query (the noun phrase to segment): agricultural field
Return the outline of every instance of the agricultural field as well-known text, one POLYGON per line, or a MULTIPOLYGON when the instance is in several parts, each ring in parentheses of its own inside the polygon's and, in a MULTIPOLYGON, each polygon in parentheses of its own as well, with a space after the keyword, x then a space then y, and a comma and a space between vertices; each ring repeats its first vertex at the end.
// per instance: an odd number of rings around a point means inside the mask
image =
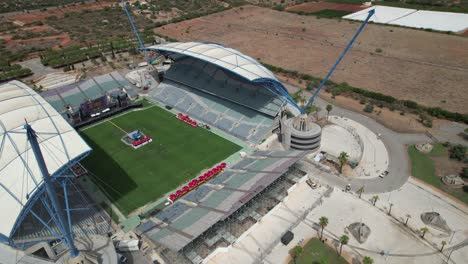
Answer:
POLYGON ((343 11, 356 12, 364 9, 367 8, 359 5, 351 4, 345 4, 326 2, 307 2, 301 4, 287 7, 286 10, 289 11, 297 12, 312 13, 324 10, 338 10, 343 11))
POLYGON ((184 20, 222 11, 227 9, 245 4, 246 2, 242 0, 226 0, 222 1, 200 0, 193 1, 177 0, 160 0, 156 1, 148 1, 146 5, 141 4, 138 2, 134 2, 133 10, 135 14, 141 15, 155 22, 157 26, 163 25, 168 23, 179 22, 184 20))
MULTIPOLYGON (((467 113, 466 104, 468 97, 465 85, 468 81, 468 38, 452 35, 402 28, 369 24, 359 37, 353 48, 344 59, 331 79, 337 83, 346 82, 352 86, 392 96, 396 98, 415 101, 426 106, 437 107, 454 112, 467 113)), ((230 46, 266 63, 290 70, 323 78, 361 23, 334 19, 319 19, 313 16, 305 16, 254 6, 244 6, 239 8, 157 28, 155 32, 183 41, 210 41, 230 46)))
POLYGON ((154 106, 144 110, 131 112, 82 131, 82 135, 93 151, 89 157, 83 161, 86 168, 93 173, 92 179, 108 196, 125 215, 146 204, 161 197, 195 176, 204 169, 210 168, 232 154, 241 149, 241 147, 202 128, 194 128, 176 119, 173 114, 154 106), (153 142, 136 149, 124 144, 120 139, 127 133, 138 129, 145 134, 152 137, 153 142))
MULTIPOLYGON (((70 35, 72 39, 78 43, 93 43, 115 37, 126 38, 134 38, 134 34, 130 27, 128 19, 124 11, 121 7, 106 7, 101 10, 88 10, 86 9, 79 12, 66 12, 63 17, 59 18, 54 16, 48 17, 46 23, 52 27, 62 32, 64 32, 70 35)), ((140 30, 153 25, 151 21, 140 16, 134 16, 134 21, 140 30)))

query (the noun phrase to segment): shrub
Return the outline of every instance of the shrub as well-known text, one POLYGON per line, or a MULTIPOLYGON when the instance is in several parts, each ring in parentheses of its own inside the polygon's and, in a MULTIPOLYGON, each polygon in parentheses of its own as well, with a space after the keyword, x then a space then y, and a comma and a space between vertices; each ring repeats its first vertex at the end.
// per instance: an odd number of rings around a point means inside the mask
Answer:
POLYGON ((427 114, 423 113, 422 112, 419 116, 420 118, 420 122, 425 126, 431 128, 432 126, 432 120, 427 114))
POLYGON ((453 146, 450 151, 450 157, 451 159, 455 159, 460 161, 464 161, 465 159, 466 151, 466 147, 460 144, 453 146))
POLYGON ((374 106, 372 104, 368 103, 364 108, 363 111, 368 113, 372 113, 374 109, 374 106))
POLYGON ((419 107, 417 103, 413 101, 409 100, 403 100, 402 102, 404 106, 405 106, 412 109, 417 109, 419 107))
POLYGON ((464 167, 462 170, 462 173, 459 175, 463 178, 468 178, 468 167, 464 167))
POLYGON ((383 50, 380 48, 376 48, 375 51, 377 53, 381 53, 383 50))
POLYGON ((367 100, 365 98, 361 98, 359 102, 359 103, 363 105, 366 104, 367 100))

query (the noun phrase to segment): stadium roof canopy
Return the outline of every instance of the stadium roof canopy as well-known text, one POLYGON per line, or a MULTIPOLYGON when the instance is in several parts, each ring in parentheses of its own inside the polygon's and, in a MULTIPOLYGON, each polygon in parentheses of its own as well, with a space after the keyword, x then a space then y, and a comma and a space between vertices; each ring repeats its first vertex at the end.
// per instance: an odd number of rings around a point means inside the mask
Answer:
POLYGON ((53 108, 38 94, 28 86, 18 81, 11 81, 0 86, 0 207, 4 213, 0 219, 0 241, 4 241, 11 237, 15 228, 19 224, 21 216, 25 214, 30 206, 42 192, 42 176, 25 132, 24 125, 26 120, 36 132, 42 153, 49 172, 52 177, 59 176, 72 165, 86 156, 92 150, 85 142, 57 111, 53 108))
POLYGON ((277 95, 281 96, 294 106, 300 109, 294 101, 289 95, 287 90, 282 84, 274 75, 274 74, 254 59, 234 49, 226 47, 222 45, 214 43, 186 42, 173 42, 171 43, 161 44, 147 47, 146 50, 155 50, 164 54, 169 54, 174 53, 188 56, 208 62, 225 69, 246 79, 252 82, 258 83, 271 91, 277 95))

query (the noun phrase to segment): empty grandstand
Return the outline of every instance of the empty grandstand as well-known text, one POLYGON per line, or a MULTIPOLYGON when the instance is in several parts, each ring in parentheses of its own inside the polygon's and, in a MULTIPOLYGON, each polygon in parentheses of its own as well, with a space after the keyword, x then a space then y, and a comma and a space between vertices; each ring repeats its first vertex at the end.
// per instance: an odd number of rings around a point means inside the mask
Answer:
MULTIPOLYGON (((137 232, 146 236, 154 242, 176 251, 180 251, 217 223, 224 221, 252 199, 261 193, 286 173, 295 162, 304 156, 306 152, 296 151, 256 151, 227 170, 178 200, 174 204, 160 212, 155 213, 137 228, 137 232)), ((227 240, 233 242, 235 239, 227 240)), ((214 239, 213 243, 218 240, 214 239)))
POLYGON ((235 50, 217 44, 190 42, 186 43, 172 43, 153 46, 147 49, 158 51, 174 61, 173 65, 165 73, 164 80, 152 94, 153 98, 168 106, 173 107, 241 139, 256 143, 263 138, 265 134, 272 130, 277 122, 273 122, 283 108, 291 106, 298 108, 297 104, 290 98, 286 89, 269 70, 253 59, 235 50))
POLYGON ((103 118, 101 116, 109 116, 116 112, 131 106, 130 100, 137 98, 138 96, 132 85, 117 72, 111 72, 111 73, 91 78, 77 83, 65 85, 54 89, 49 90, 41 94, 45 99, 75 127, 79 127, 84 124, 88 124, 90 120, 103 118))
MULTIPOLYGON (((0 220, 0 242, 7 244, 14 247, 27 249, 43 241, 44 247, 37 248, 38 251, 55 252, 51 258, 65 251, 68 247, 59 242, 65 238, 64 230, 69 230, 76 237, 99 234, 105 234, 111 230, 109 217, 95 206, 75 181, 71 168, 89 154, 91 150, 74 129, 62 117, 59 113, 38 94, 21 82, 13 81, 0 86, 0 151, 0 187, 1 207, 4 212, 0 220), (58 206, 53 202, 47 186, 52 186, 58 198, 58 206), (36 145, 30 142, 31 134, 27 127, 32 127, 35 131, 33 135, 37 138, 36 145), (58 219, 58 214, 66 216, 68 226, 64 227, 58 219), (45 173, 44 167, 50 177, 51 185, 46 184, 44 178, 45 173), (37 158, 37 150, 42 153, 42 159, 37 158), (25 127, 25 121, 30 125, 25 127), (57 208, 64 208, 58 212, 57 208)), ((43 258, 48 256, 41 254, 43 258)))

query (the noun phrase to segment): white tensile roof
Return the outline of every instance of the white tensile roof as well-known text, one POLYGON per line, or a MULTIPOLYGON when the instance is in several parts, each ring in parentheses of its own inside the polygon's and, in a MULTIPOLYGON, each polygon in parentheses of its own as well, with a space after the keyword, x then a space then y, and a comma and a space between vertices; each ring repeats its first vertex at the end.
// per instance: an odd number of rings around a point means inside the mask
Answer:
POLYGON ((28 86, 18 81, 11 81, 0 86, 0 207, 3 213, 0 219, 0 236, 10 237, 17 218, 20 214, 23 207, 27 202, 27 195, 30 199, 42 182, 42 177, 25 132, 24 125, 26 120, 37 133, 42 153, 49 172, 52 175, 73 160, 78 160, 88 154, 91 149, 79 135, 55 109, 38 94, 28 86))
POLYGON ((468 27, 468 14, 448 12, 429 11, 413 9, 393 7, 383 6, 375 6, 342 17, 348 19, 361 21, 365 20, 370 10, 375 9, 375 13, 373 17, 371 17, 370 21, 377 23, 389 24, 415 28, 431 29, 441 31, 445 31, 460 32, 466 30, 468 27))
POLYGON ((234 49, 222 46, 223 45, 212 43, 186 42, 175 42, 171 43, 167 43, 148 47, 146 49, 178 53, 189 56, 209 62, 239 75, 251 81, 262 78, 272 79, 270 80, 278 81, 272 72, 271 72, 253 58, 249 57, 234 49))

